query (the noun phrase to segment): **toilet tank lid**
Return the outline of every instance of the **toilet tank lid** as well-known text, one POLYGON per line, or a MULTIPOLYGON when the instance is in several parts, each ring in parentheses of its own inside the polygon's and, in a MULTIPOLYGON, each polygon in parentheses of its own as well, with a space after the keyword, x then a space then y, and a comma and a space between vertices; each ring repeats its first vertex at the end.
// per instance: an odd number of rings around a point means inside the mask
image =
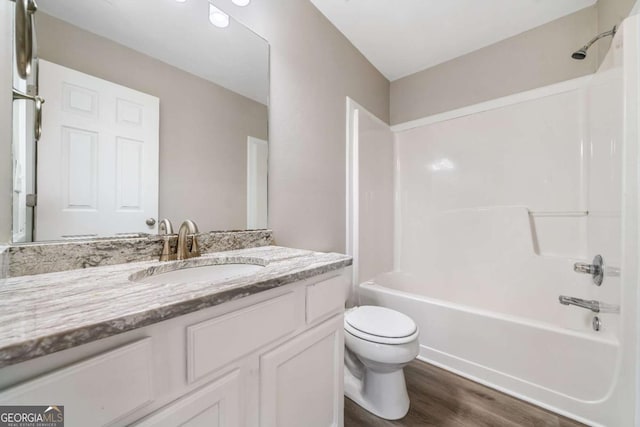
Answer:
POLYGON ((354 328, 362 332, 372 335, 389 338, 398 338, 410 336, 416 332, 417 327, 414 321, 409 317, 397 311, 383 307, 373 306, 362 306, 349 310, 345 315, 345 321, 354 328))

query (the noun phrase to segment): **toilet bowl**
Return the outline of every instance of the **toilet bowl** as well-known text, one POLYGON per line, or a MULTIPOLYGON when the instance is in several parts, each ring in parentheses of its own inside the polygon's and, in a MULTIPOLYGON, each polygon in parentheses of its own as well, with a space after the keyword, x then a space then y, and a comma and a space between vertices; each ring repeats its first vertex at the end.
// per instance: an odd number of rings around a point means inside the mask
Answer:
POLYGON ((345 314, 344 324, 345 332, 345 395, 366 410, 384 419, 393 420, 402 418, 407 414, 410 404, 403 371, 404 366, 413 360, 419 353, 418 328, 411 318, 401 313, 384 307, 362 306, 348 310, 345 314))

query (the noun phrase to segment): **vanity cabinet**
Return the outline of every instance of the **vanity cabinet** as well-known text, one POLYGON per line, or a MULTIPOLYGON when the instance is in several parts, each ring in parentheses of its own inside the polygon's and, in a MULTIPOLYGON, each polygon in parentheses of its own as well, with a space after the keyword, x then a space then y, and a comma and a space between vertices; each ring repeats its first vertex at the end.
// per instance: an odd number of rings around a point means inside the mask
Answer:
POLYGON ((349 280, 346 272, 338 271, 259 293, 67 350, 0 369, 0 405, 64 405, 66 427, 107 425, 112 426, 238 426, 342 426, 343 408, 343 311, 349 280))

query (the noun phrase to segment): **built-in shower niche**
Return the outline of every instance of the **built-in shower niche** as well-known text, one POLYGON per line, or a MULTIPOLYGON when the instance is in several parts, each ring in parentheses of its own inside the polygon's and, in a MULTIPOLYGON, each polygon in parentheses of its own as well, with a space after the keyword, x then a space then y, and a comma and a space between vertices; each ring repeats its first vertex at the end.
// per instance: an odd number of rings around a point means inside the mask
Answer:
POLYGON ((582 259, 588 257, 587 248, 587 211, 568 211, 560 212, 534 211, 528 210, 530 229, 534 251, 537 255, 553 257, 578 258, 582 259))

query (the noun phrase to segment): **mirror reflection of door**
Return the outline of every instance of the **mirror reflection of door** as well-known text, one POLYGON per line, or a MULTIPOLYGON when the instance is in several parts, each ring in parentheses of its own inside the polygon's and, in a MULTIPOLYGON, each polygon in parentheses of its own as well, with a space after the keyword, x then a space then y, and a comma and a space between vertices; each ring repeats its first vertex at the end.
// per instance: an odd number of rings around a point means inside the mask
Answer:
MULTIPOLYGON (((33 105, 31 101, 23 100, 15 100, 13 104, 13 133, 12 142, 13 164, 13 192, 12 199, 13 213, 12 218, 13 242, 27 242, 32 241, 33 221, 33 209, 30 205, 30 195, 35 194, 35 143, 33 122, 33 105)), ((22 79, 14 72, 13 87, 23 93, 32 94, 34 72, 26 80, 22 79)))
MULTIPOLYGON (((32 144, 32 139, 29 134, 27 123, 28 106, 25 100, 18 102, 14 102, 13 111, 13 144, 12 148, 13 158, 13 242, 19 242, 30 241, 32 225, 32 210, 27 207, 27 196, 29 193, 30 182, 28 168, 30 163, 27 158, 32 144)), ((17 87, 23 86, 26 90, 26 83, 17 87)))
POLYGON ((43 135, 38 147, 38 198, 36 214, 35 232, 37 240, 50 240, 121 235, 139 233, 156 233, 156 225, 147 225, 147 218, 157 219, 158 213, 159 99, 155 97, 46 61, 41 61, 40 93, 47 100, 43 115, 43 135))
POLYGON ((268 143, 267 141, 249 136, 248 141, 247 154, 248 152, 247 179, 247 229, 263 229, 267 228, 267 192, 268 170, 268 143))
MULTIPOLYGON (((267 227, 266 143, 255 147, 254 168, 249 176, 247 146, 248 136, 268 141, 269 45, 265 40, 231 18, 229 28, 215 28, 196 2, 179 3, 142 0, 119 2, 116 8, 108 2, 77 0, 39 0, 36 24, 38 57, 47 61, 79 73, 69 77, 59 71, 57 86, 50 82, 50 70, 41 69, 39 95, 46 100, 43 110, 43 136, 36 149, 33 142, 35 104, 29 101, 14 100, 14 190, 11 197, 13 205, 13 243, 68 239, 87 239, 156 232, 158 219, 167 218, 177 224, 188 218, 196 221, 201 231, 234 230, 267 227), (137 136, 134 123, 142 105, 143 127, 149 124, 145 101, 132 98, 117 92, 128 87, 162 99, 162 125, 158 128, 162 165, 153 165, 159 185, 153 193, 134 183, 145 182, 152 169, 147 166, 147 135, 137 136), (123 22, 142 22, 146 25, 122 25, 123 22), (152 201, 154 206, 148 211, 146 205, 152 201), (252 187, 245 183, 250 175, 252 187), (148 20, 150 9, 155 19, 148 20)), ((32 95, 38 90, 34 80, 14 83, 15 88, 32 95)))

